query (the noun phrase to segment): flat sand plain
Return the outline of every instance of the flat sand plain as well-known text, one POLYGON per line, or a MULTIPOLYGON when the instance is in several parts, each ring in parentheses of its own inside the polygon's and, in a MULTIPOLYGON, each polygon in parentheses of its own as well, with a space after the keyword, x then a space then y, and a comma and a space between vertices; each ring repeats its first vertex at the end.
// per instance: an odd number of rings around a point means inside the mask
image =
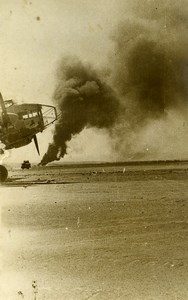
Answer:
POLYGON ((0 299, 5 300, 23 299, 28 300, 89 300, 117 299, 138 300, 188 300, 188 163, 173 163, 130 165, 118 164, 35 167, 29 170, 10 169, 8 181, 0 186, 1 216, 1 262, 0 299))

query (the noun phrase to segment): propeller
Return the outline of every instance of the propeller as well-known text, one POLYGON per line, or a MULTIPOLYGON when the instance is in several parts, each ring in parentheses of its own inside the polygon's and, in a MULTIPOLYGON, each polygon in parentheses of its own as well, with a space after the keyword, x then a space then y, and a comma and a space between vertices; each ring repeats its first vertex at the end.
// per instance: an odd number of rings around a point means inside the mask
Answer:
POLYGON ((40 155, 39 147, 38 142, 36 135, 35 134, 33 138, 34 140, 35 146, 39 155, 40 155))

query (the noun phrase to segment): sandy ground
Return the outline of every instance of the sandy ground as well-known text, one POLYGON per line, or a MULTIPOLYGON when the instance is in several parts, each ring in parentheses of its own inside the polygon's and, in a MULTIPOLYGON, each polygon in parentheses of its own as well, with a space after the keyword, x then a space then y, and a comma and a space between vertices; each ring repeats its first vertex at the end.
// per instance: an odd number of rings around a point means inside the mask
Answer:
POLYGON ((8 182, 0 186, 1 214, 1 286, 0 299, 10 300, 21 299, 31 300, 38 299, 77 300, 98 299, 159 300, 188 299, 188 164, 182 163, 173 164, 126 166, 120 165, 56 167, 35 167, 30 170, 10 169, 8 182))

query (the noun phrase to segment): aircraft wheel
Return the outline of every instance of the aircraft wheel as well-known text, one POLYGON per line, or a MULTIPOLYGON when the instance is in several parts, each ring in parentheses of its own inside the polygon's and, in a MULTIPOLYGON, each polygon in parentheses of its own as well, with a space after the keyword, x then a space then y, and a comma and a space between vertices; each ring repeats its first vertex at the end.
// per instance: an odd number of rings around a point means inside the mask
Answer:
POLYGON ((6 181, 6 180, 8 176, 8 172, 6 168, 2 165, 0 165, 0 182, 2 182, 6 181))

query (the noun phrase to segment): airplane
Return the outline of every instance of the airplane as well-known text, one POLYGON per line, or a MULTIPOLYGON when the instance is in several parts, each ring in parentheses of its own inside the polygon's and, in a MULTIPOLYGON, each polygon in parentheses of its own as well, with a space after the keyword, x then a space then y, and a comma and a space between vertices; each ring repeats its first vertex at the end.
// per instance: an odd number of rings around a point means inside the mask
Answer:
MULTIPOLYGON (((18 148, 27 145, 33 141, 34 141, 36 149, 40 156, 40 153, 37 138, 37 133, 41 132, 57 120, 57 112, 55 107, 50 105, 39 104, 33 103, 17 104, 12 100, 4 100, 0 92, 0 142, 4 145, 4 149, 0 147, 0 155, 4 153, 4 150, 10 150, 8 149, 18 148)), ((0 163, 0 181, 5 181, 8 176, 8 172, 6 168, 0 163)))

